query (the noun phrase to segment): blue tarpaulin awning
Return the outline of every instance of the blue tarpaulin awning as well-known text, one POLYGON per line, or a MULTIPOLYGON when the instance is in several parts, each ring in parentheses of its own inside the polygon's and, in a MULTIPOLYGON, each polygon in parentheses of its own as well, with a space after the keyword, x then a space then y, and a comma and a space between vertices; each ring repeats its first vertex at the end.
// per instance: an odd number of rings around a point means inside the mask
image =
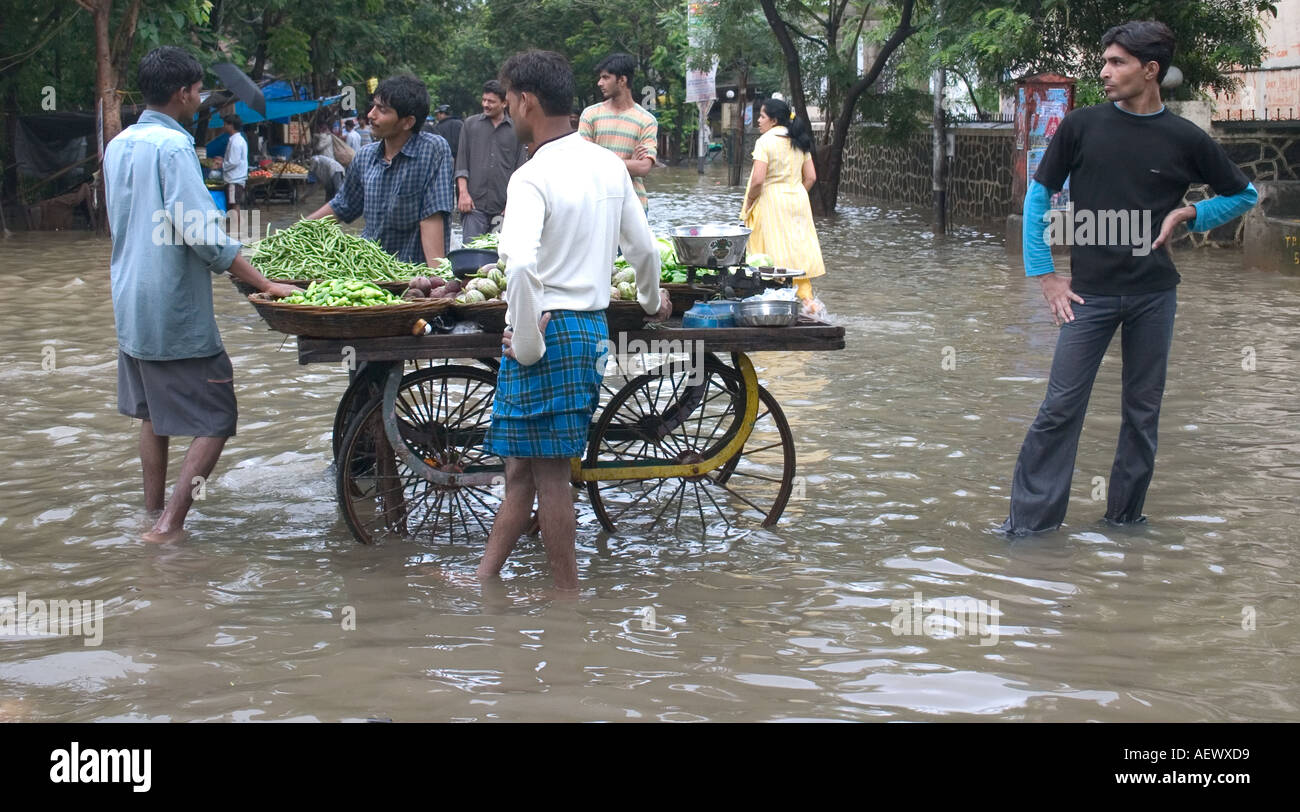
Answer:
POLYGON ((327 98, 301 101, 287 100, 266 100, 266 109, 267 115, 264 117, 241 101, 236 101, 234 107, 235 114, 239 116, 245 124, 249 124, 267 120, 279 123, 288 123, 292 116, 309 113, 321 107, 333 106, 341 101, 343 95, 335 95, 327 98))

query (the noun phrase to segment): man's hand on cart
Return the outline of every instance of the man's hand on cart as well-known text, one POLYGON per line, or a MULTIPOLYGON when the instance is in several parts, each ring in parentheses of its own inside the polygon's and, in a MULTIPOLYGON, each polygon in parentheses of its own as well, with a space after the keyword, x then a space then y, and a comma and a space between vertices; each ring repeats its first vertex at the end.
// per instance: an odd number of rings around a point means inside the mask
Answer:
POLYGON ((672 314, 673 305, 668 292, 664 288, 659 288, 660 304, 659 309, 654 316, 649 317, 650 321, 666 321, 672 314))
MULTIPOLYGON (((517 360, 514 353, 512 341, 513 331, 508 328, 502 332, 502 347, 504 356, 517 360)), ((551 316, 549 312, 545 312, 539 320, 539 330, 544 336, 547 324, 549 323, 551 316)))

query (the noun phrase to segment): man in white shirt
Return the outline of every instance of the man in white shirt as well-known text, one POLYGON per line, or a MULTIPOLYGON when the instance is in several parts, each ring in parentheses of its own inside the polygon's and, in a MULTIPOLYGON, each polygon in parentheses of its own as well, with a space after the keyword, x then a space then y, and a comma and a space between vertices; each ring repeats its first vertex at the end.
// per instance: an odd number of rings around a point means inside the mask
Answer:
POLYGON ((348 119, 345 123, 345 131, 344 139, 348 146, 355 152, 359 151, 362 145, 361 133, 357 130, 356 121, 353 119, 348 119))
POLYGON ((234 223, 240 209, 245 202, 248 171, 248 144, 242 133, 243 123, 239 116, 233 114, 223 117, 223 129, 229 136, 222 164, 222 177, 227 186, 227 201, 228 219, 234 223))
POLYGON ((574 85, 572 69, 561 54, 531 50, 509 58, 500 74, 517 139, 531 145, 531 158, 511 176, 499 245, 507 276, 508 329, 503 335, 503 352, 486 449, 506 460, 505 500, 497 513, 477 575, 481 580, 497 576, 518 539, 528 528, 535 496, 542 537, 557 590, 577 590, 576 527, 570 483, 570 458, 582 456, 604 369, 599 363, 601 343, 609 341, 604 311, 609 305, 610 271, 618 246, 636 272, 637 300, 646 313, 661 321, 671 315, 670 297, 658 288, 661 258, 625 164, 612 153, 580 138, 569 124, 574 85))

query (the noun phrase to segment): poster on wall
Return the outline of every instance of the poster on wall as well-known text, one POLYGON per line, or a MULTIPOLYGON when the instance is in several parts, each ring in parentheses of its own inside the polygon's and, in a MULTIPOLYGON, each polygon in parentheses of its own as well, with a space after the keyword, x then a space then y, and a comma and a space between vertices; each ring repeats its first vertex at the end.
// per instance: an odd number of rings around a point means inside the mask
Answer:
MULTIPOLYGON (((1032 181, 1046 151, 1045 147, 1027 149, 1026 156, 1026 177, 1032 181)), ((1056 209, 1063 210, 1067 209, 1069 202, 1069 178, 1067 177, 1062 189, 1050 196, 1049 203, 1049 209, 1056 209)))
MULTIPOLYGON (((1056 133, 1069 108, 1068 89, 1058 88, 1038 88, 1034 90, 1028 126, 1028 147, 1026 151, 1026 180, 1032 180, 1052 138, 1056 133)), ((1048 208, 1063 210, 1069 205, 1069 181, 1068 176, 1063 188, 1051 196, 1048 208)), ((1025 111, 1023 103, 1019 110, 1025 111)), ((1019 91, 1024 94, 1024 87, 1019 91)))

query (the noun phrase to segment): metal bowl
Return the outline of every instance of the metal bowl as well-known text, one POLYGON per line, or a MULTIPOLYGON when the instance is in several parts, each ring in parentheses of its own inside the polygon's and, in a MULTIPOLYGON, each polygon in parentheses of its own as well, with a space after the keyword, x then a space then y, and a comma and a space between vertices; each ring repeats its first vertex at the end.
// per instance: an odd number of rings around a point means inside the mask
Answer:
POLYGON ((679 263, 683 265, 717 269, 743 264, 746 257, 746 246, 751 230, 747 227, 723 224, 712 224, 700 226, 685 226, 672 229, 668 234, 673 242, 679 263))
POLYGON ((763 327, 783 327, 792 325, 797 321, 801 310, 801 301, 765 300, 764 301, 742 302, 735 307, 735 320, 738 326, 763 327))

